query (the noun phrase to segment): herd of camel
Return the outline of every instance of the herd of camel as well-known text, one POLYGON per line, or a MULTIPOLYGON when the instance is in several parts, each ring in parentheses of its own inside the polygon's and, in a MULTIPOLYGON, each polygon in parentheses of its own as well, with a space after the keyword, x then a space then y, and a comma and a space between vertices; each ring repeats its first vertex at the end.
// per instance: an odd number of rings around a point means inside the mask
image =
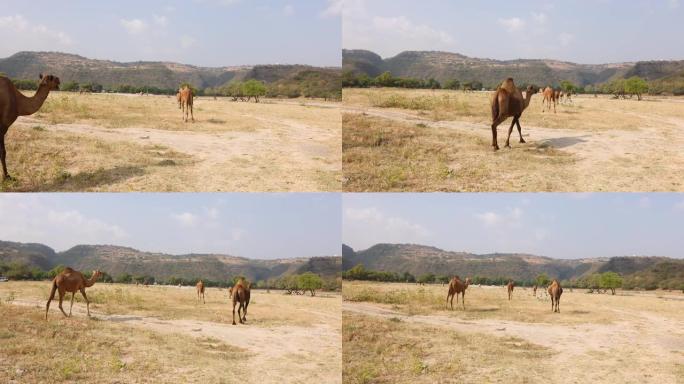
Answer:
MULTIPOLYGON (((453 300, 455 296, 458 305, 458 296, 461 295, 461 298, 463 309, 465 309, 465 292, 471 282, 471 278, 466 278, 465 281, 461 281, 460 277, 456 276, 450 280, 446 301, 447 307, 450 305, 453 311, 453 300)), ((563 289, 558 281, 555 278, 547 288, 547 292, 551 298, 551 307, 553 312, 560 312, 559 305, 560 298, 563 292, 563 289)), ((515 284, 511 279, 506 286, 509 301, 512 300, 512 295, 515 285, 515 284)), ((533 293, 536 297, 537 286, 536 284, 533 288, 533 293)))
MULTIPOLYGON (((45 318, 47 321, 50 304, 55 297, 55 293, 59 293, 59 308, 66 318, 71 316, 74 298, 76 292, 80 292, 86 302, 87 308, 87 316, 90 317, 89 304, 85 289, 94 285, 97 280, 102 276, 102 272, 98 270, 94 271, 88 280, 82 273, 71 268, 67 267, 53 279, 50 295, 46 304, 46 313, 45 318), (72 293, 69 314, 67 315, 62 306, 63 300, 66 293, 72 293)), ((246 323, 246 316, 251 294, 251 282, 247 282, 242 278, 229 289, 229 298, 232 300, 233 312, 232 324, 236 326, 235 315, 237 305, 238 317, 240 324, 246 323)), ((205 303, 204 297, 205 289, 205 285, 201 279, 196 285, 198 301, 205 303)))

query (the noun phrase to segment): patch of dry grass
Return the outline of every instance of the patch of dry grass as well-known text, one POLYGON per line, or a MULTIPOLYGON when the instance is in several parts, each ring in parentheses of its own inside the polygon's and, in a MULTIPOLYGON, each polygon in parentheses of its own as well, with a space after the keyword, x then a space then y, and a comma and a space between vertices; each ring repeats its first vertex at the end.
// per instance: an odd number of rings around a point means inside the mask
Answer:
POLYGON ((504 369, 508 382, 519 383, 542 382, 531 379, 537 377, 541 380, 546 369, 544 358, 552 354, 548 349, 512 337, 497 337, 481 334, 465 334, 436 327, 409 324, 397 319, 380 319, 362 315, 343 313, 343 382, 349 384, 382 383, 449 383, 498 382, 504 369))
POLYGON ((0 191, 97 191, 107 189, 109 185, 119 183, 132 178, 140 178, 152 172, 170 172, 171 167, 178 171, 190 164, 189 157, 164 147, 153 145, 140 145, 122 141, 118 142, 107 141, 69 133, 48 131, 40 125, 27 126, 17 125, 10 128, 6 136, 8 171, 17 181, 6 181, 0 185, 0 191))
POLYGON ((479 136, 456 131, 406 123, 400 123, 381 118, 345 113, 343 117, 343 173, 345 177, 344 191, 459 191, 562 190, 569 188, 568 180, 570 176, 565 169, 574 161, 572 156, 542 145, 524 144, 514 150, 503 150, 493 154, 488 141, 479 136), (540 181, 534 174, 542 172, 550 176, 540 181))

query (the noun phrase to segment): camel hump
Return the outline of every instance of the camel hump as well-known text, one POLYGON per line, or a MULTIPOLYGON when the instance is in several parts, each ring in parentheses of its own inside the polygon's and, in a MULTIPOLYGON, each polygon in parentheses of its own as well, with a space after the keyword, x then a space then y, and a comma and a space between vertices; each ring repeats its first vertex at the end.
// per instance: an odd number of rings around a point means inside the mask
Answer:
POLYGON ((69 267, 65 267, 63 271, 65 273, 71 273, 75 271, 73 268, 69 267))
POLYGON ((516 87, 512 78, 509 77, 501 83, 500 88, 505 90, 510 93, 512 93, 515 91, 516 87))

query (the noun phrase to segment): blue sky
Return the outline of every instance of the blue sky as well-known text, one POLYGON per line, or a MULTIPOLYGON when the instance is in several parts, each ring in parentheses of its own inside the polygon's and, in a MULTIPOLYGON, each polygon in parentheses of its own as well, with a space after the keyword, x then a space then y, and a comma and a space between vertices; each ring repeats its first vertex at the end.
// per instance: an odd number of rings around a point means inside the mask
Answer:
POLYGON ((343 48, 372 50, 384 57, 393 56, 404 50, 439 50, 462 53, 468 56, 499 59, 540 58, 558 59, 586 64, 661 59, 684 59, 684 44, 680 41, 684 33, 684 0, 586 0, 564 1, 532 0, 488 0, 478 1, 456 0, 344 0, 343 48))
POLYGON ((267 64, 307 64, 321 66, 341 66, 341 22, 339 5, 333 0, 149 0, 140 1, 124 0, 110 1, 70 0, 57 2, 46 0, 16 1, 1 0, 0 5, 0 32, 3 41, 0 45, 0 57, 6 57, 21 50, 62 51, 93 58, 120 61, 171 61, 202 66, 217 66, 267 64))
POLYGON ((125 193, 121 194, 92 193, 88 194, 0 194, 0 240, 43 243, 61 251, 78 244, 108 244, 128 246, 146 251, 173 253, 221 253, 263 259, 339 255, 341 240, 341 197, 337 194, 269 194, 247 193, 224 194, 214 193, 180 194, 125 193))
POLYGON ((557 258, 575 258, 643 255, 654 255, 684 258, 684 195, 657 193, 649 194, 614 193, 582 194, 543 193, 533 194, 498 193, 454 194, 402 194, 346 194, 343 198, 343 241, 359 251, 377 243, 412 243, 435 246, 447 250, 479 253, 508 252, 528 253, 557 258))

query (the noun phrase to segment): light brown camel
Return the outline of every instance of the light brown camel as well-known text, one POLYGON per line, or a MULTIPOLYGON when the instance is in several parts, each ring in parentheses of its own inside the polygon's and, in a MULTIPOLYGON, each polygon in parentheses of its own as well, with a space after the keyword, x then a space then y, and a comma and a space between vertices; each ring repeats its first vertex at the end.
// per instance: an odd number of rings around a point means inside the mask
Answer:
POLYGON ((40 109, 47 97, 50 91, 59 89, 60 82, 59 78, 52 75, 44 76, 40 74, 40 83, 36 92, 33 97, 27 97, 18 91, 10 79, 0 76, 0 159, 3 170, 3 180, 12 179, 7 170, 6 159, 5 136, 9 128, 16 120, 18 116, 24 116, 33 114, 40 109))
POLYGON ((555 97, 555 93, 553 89, 549 87, 546 87, 543 92, 542 111, 543 112, 545 112, 545 107, 550 111, 551 109, 552 104, 553 106, 554 113, 556 113, 556 105, 557 101, 555 97))
POLYGON ((203 280, 199 280, 196 285, 198 301, 202 300, 203 303, 205 303, 204 297, 205 287, 202 281, 203 280))
POLYGON ((99 270, 94 270, 90 279, 86 279, 81 272, 76 271, 69 267, 67 267, 53 279, 52 287, 50 295, 46 305, 46 319, 47 321, 50 303, 54 298, 56 290, 59 292, 59 308, 66 318, 71 316, 75 292, 80 291, 87 304, 87 315, 90 316, 89 309, 89 301, 85 292, 85 288, 93 286, 97 280, 102 274, 99 270), (69 316, 66 314, 62 306, 63 298, 66 292, 71 292, 72 294, 69 316))
POLYGON ((185 85, 180 91, 180 98, 183 114, 183 118, 184 122, 188 122, 188 114, 190 114, 192 120, 194 123, 193 104, 193 93, 191 88, 185 85))
POLYGON ((559 304, 560 298, 563 292, 563 289, 558 281, 555 278, 550 285, 547 290, 551 297, 552 307, 552 312, 560 312, 559 308, 559 304))
POLYGON ((509 281, 507 285, 506 284, 508 295, 509 302, 512 298, 512 295, 515 285, 514 281, 510 280, 509 281))
POLYGON ((492 145, 495 151, 499 149, 497 138, 497 126, 510 117, 514 117, 510 126, 506 142, 506 147, 510 147, 510 137, 514 125, 516 125, 520 136, 520 143, 525 143, 521 131, 519 120, 523 112, 529 105, 532 95, 537 92, 537 88, 531 85, 527 87, 524 99, 522 93, 515 85, 512 78, 508 78, 496 90, 491 100, 492 122, 492 145))
POLYGON ((465 282, 461 282, 460 277, 456 276, 451 279, 449 284, 449 288, 447 296, 447 305, 451 304, 451 308, 453 311, 453 300, 455 295, 458 304, 458 295, 461 294, 462 296, 462 305, 464 310, 465 308, 464 297, 466 289, 467 289, 471 282, 470 278, 466 278, 465 282))
POLYGON ((176 95, 179 109, 182 109, 181 94, 181 90, 179 90, 176 95))
POLYGON ((247 283, 244 279, 240 279, 229 291, 229 293, 232 299, 233 309, 233 320, 232 324, 236 326, 235 317, 235 307, 239 302, 238 313, 238 318, 241 324, 245 324, 246 318, 247 308, 249 304, 251 293, 251 283, 247 283), (242 315, 239 313, 242 308, 242 315))

